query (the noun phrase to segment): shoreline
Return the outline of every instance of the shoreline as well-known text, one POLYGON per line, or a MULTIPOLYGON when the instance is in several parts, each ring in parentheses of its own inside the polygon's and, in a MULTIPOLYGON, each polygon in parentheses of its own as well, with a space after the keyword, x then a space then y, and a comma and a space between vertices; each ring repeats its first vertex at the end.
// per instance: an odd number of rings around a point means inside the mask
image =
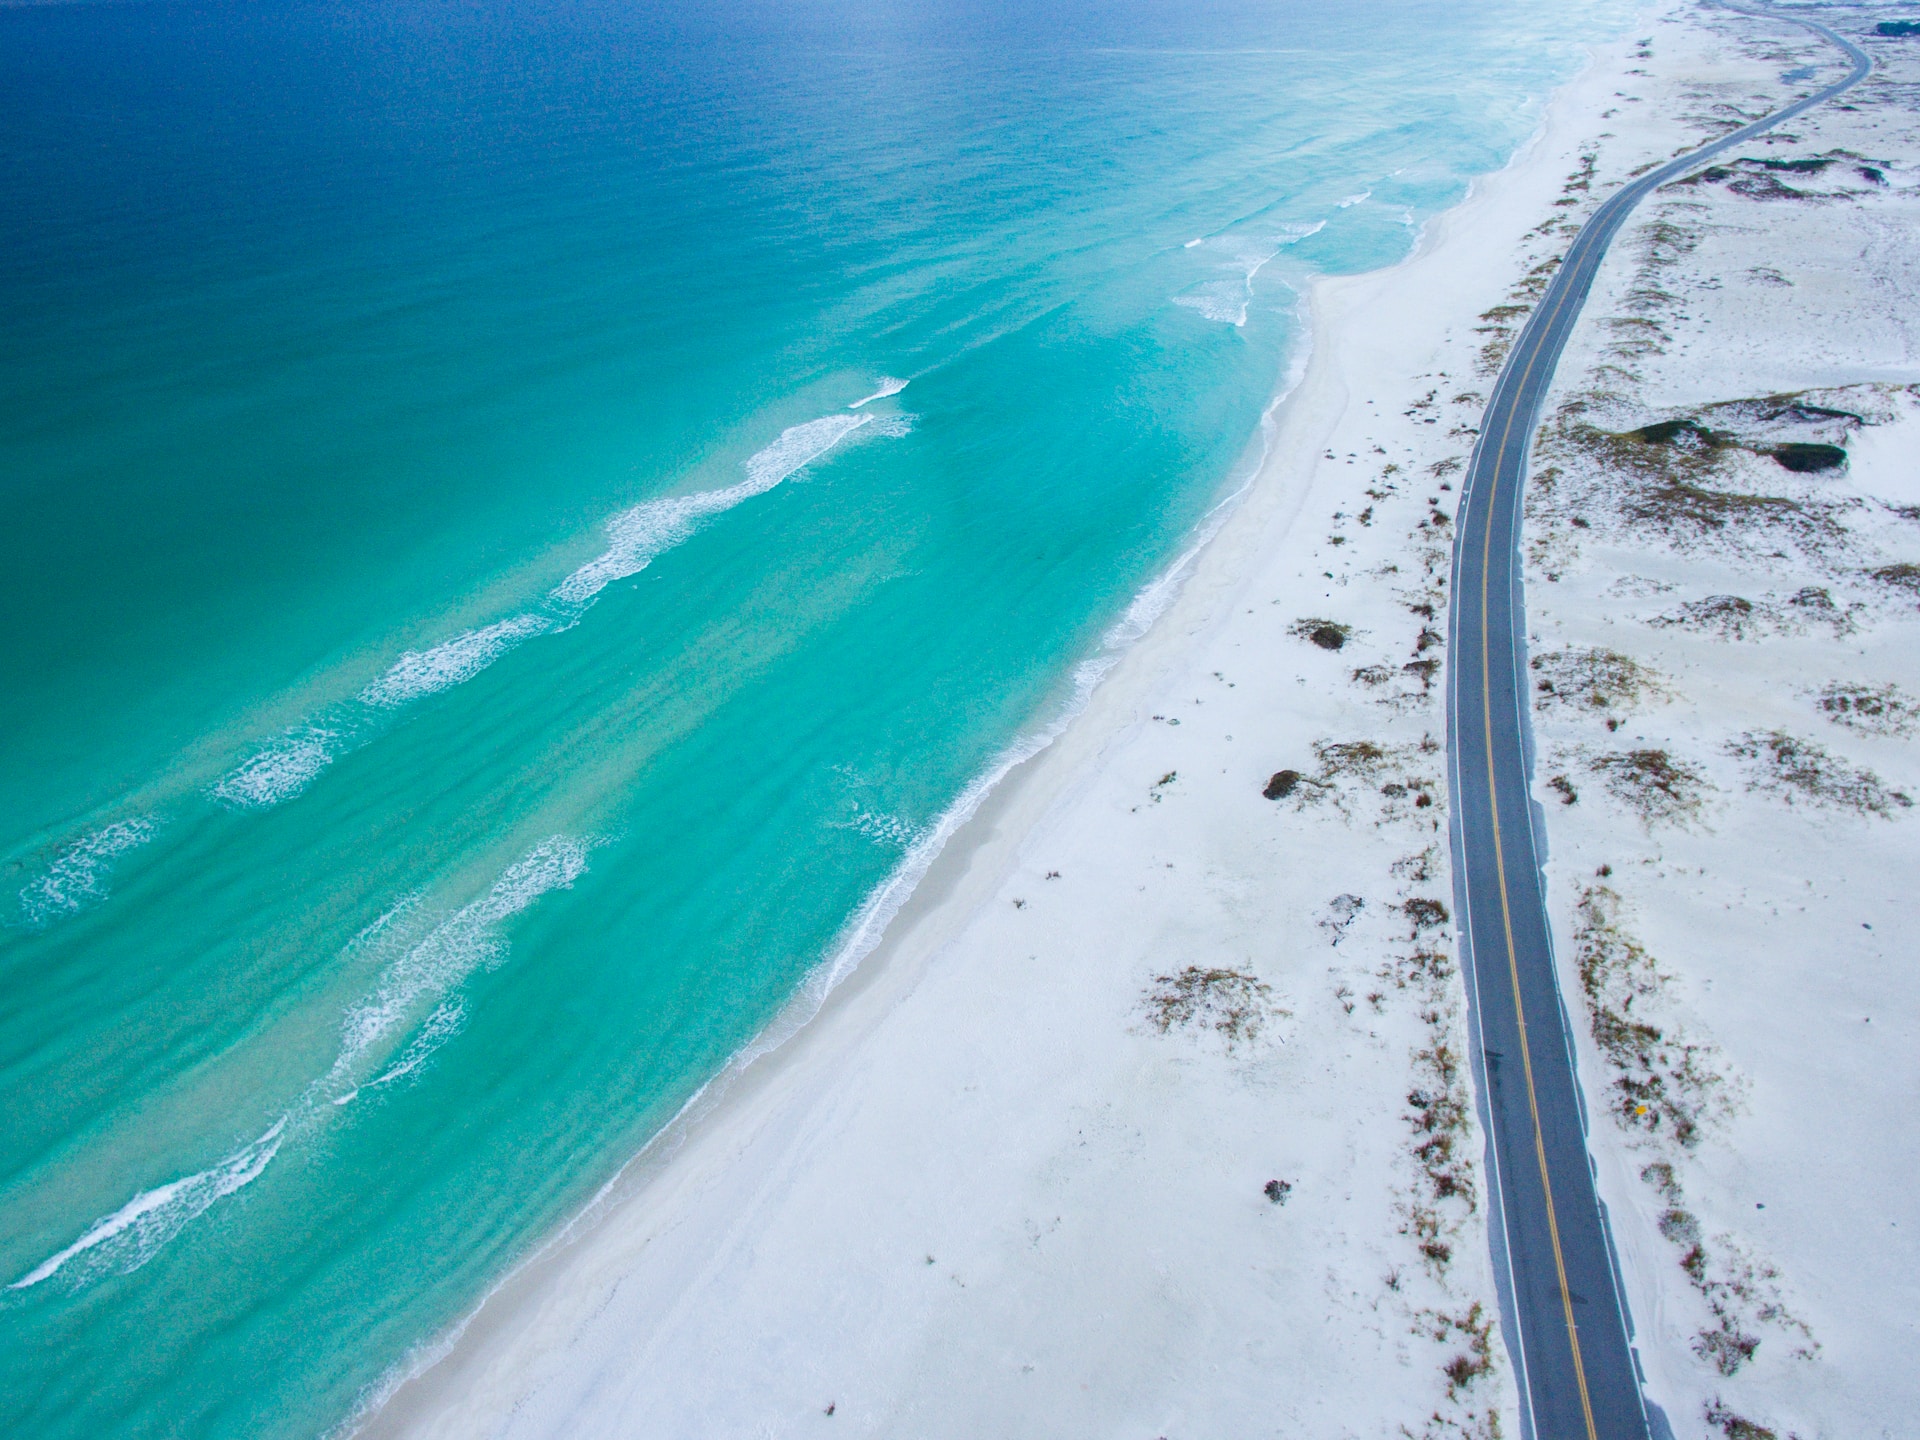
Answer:
MULTIPOLYGON (((343 1437, 383 1434, 392 1397, 429 1374, 461 1347, 470 1329, 518 1283, 534 1288, 540 1279, 531 1273, 600 1224, 611 1223, 613 1210, 636 1199, 704 1125, 722 1125, 742 1083, 776 1084, 781 1058, 827 1020, 842 992, 889 963, 886 950, 906 944, 919 924, 932 920, 953 897, 979 851, 997 837, 996 810, 1009 808, 1022 783, 1032 783, 1033 770, 1087 715, 1101 690, 1177 604, 1193 569, 1264 476, 1279 430, 1275 416, 1304 382, 1314 350, 1312 288, 1297 307, 1307 321, 1304 344, 1257 423, 1247 449, 1261 452, 1246 477, 1207 509, 1175 559, 1138 591, 1126 610, 1103 633, 1100 646, 1067 674, 1074 693, 1050 721, 1011 743, 936 820, 928 833, 854 912, 824 958, 775 1017, 687 1099, 676 1113, 580 1209, 511 1269, 467 1314, 396 1367, 354 1414, 329 1433, 343 1437), (1135 614, 1164 591, 1169 598, 1141 620, 1135 614), (1114 636, 1135 624, 1139 632, 1117 643, 1114 636)), ((1423 224, 1416 254, 1429 228, 1423 224)))
MULTIPOLYGON (((1170 587, 1168 602, 1133 642, 1117 652, 1107 641, 1078 670, 1114 657, 1078 703, 1008 751, 1028 754, 997 762, 946 814, 958 815, 896 907, 880 915, 912 856, 849 923, 849 934, 799 995, 573 1217, 503 1278, 460 1322, 405 1361, 338 1433, 360 1435, 503 1433, 559 1377, 595 1316, 607 1311, 656 1238, 725 1222, 699 1202, 730 1180, 751 1199, 731 1220, 735 1231, 751 1226, 757 1176, 777 1173, 802 1134, 781 1121, 833 1106, 854 1083, 855 1060, 982 915, 1041 829, 1084 798, 1113 752, 1150 731, 1153 697, 1172 690, 1180 664, 1238 619, 1234 602, 1289 539, 1327 469, 1321 453, 1355 401, 1347 377, 1354 350, 1390 342, 1365 301, 1415 293, 1427 272, 1465 264, 1503 276, 1508 245, 1468 254, 1478 230, 1503 228, 1515 191, 1535 190, 1600 122, 1574 96, 1593 87, 1606 62, 1591 53, 1585 67, 1550 93, 1541 124, 1500 169, 1475 178, 1459 203, 1426 219, 1409 254, 1391 267, 1350 276, 1316 277, 1300 300, 1307 318, 1305 361, 1264 411, 1265 453, 1242 488, 1217 503, 1214 533, 1197 536, 1133 602, 1170 587), (859 954, 845 958, 875 922, 880 930, 859 954)), ((694 1244, 687 1255, 658 1262, 684 1287, 698 1282, 705 1252, 694 1244)), ((1487 296, 1468 284, 1444 328, 1467 324, 1487 296)))

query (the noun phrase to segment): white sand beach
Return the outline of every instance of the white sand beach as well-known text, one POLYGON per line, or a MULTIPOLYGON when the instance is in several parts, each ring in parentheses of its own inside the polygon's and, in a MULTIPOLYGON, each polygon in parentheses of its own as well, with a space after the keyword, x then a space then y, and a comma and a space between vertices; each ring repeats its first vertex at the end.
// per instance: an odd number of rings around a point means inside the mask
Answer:
MULTIPOLYGON (((954 835, 872 953, 784 1043, 729 1073, 578 1222, 519 1270, 362 1418, 361 1434, 451 1437, 1517 1435, 1488 1247, 1447 868, 1442 635, 1456 482, 1501 348, 1574 224, 1623 177, 1787 93, 1783 69, 1832 66, 1819 44, 1764 22, 1685 9, 1645 17, 1553 98, 1542 132, 1388 270, 1314 285, 1311 362, 1274 414, 1259 474, 1180 575, 1177 596, 1054 743, 1015 769, 954 835)), ((1580 900, 1597 865, 1674 984, 1673 1006, 1741 1081, 1684 1146, 1606 1107, 1617 1056, 1588 1043, 1581 1057, 1596 1139, 1653 1387, 1681 1435, 1706 1434, 1713 1405, 1806 1434, 1897 1434, 1914 1382, 1878 1378, 1912 1334, 1914 1081, 1912 952, 1895 938, 1914 821, 1782 804, 1721 741, 1778 725, 1873 764, 1896 789, 1920 782, 1901 739, 1836 730, 1799 691, 1838 679, 1918 693, 1912 593, 1858 574, 1920 552, 1912 519, 1874 510, 1873 559, 1680 545, 1572 504, 1541 514, 1530 582, 1537 653, 1599 644, 1640 657, 1678 699, 1541 710, 1542 771, 1569 1005, 1582 1003, 1580 900), (1695 1345, 1715 1302, 1661 1228, 1680 1195, 1715 1264, 1767 1266, 1794 1322, 1759 1320, 1752 1363, 1724 1375, 1695 1345), (1644 621, 1708 594, 1784 597, 1824 584, 1854 625, 1741 642, 1644 621), (1609 798, 1601 752, 1670 744, 1711 772, 1717 798, 1668 825, 1609 798)), ((1638 368, 1616 404, 1638 423, 1777 390, 1920 380, 1908 322, 1854 323, 1911 295, 1920 264, 1841 284, 1856 210, 1920 192, 1909 110, 1812 117, 1770 155, 1857 151, 1884 174, 1853 210, 1763 201, 1711 184, 1650 204, 1635 224, 1693 224, 1700 238, 1660 283, 1674 304, 1644 317, 1629 304, 1649 242, 1623 236, 1560 377, 1564 396, 1592 389, 1597 364, 1638 368), (1663 354, 1606 358, 1625 316, 1663 326, 1663 354), (1774 344, 1805 321, 1788 297, 1820 295, 1818 343, 1774 344)), ((1905 448, 1915 406, 1890 397, 1888 427, 1860 429, 1848 482, 1863 504, 1920 502, 1905 448)), ((1914 260, 1910 213, 1887 211, 1875 243, 1914 260)))

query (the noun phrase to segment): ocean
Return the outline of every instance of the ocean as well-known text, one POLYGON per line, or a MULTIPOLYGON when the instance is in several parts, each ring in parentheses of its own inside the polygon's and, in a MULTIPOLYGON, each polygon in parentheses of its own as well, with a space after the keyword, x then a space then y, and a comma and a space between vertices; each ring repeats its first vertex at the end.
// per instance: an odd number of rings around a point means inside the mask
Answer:
POLYGON ((1534 130, 1545 94, 1628 15, 1618 0, 1409 1, 585 0, 252 0, 251 4, 95 3, 0 7, 0 856, 0 1429, 31 1437, 324 1436, 588 1198, 744 1046, 856 963, 942 840, 1007 764, 1045 741, 1152 615, 1177 560, 1258 464, 1263 412, 1304 356, 1299 293, 1310 276, 1385 266, 1534 130))

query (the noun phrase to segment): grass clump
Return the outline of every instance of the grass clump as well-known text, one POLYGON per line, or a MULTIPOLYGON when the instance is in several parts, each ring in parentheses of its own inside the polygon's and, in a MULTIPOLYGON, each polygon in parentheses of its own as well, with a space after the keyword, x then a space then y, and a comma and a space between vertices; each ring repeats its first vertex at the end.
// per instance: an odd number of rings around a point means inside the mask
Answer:
POLYGON ((1857 627, 1854 614, 1863 607, 1857 603, 1844 611, 1835 601, 1830 591, 1822 587, 1807 586, 1788 598, 1783 611, 1784 628, 1795 629, 1814 624, 1825 624, 1832 629, 1836 637, 1852 633, 1857 627))
POLYGON ((1896 811, 1912 808, 1911 797, 1886 785, 1870 770, 1854 766, 1814 742, 1777 730, 1747 732, 1728 744, 1728 753, 1751 764, 1750 789, 1777 793, 1790 804, 1803 799, 1826 807, 1890 819, 1896 811))
POLYGON ((1713 788, 1700 771, 1660 749, 1639 749, 1606 755, 1591 761, 1590 769, 1600 775, 1607 789, 1649 826, 1663 822, 1682 822, 1697 816, 1706 793, 1713 788))
POLYGON ((1920 717, 1920 703, 1891 683, 1877 688, 1858 683, 1836 682, 1819 691, 1815 699, 1820 710, 1832 723, 1864 733, 1896 738, 1910 735, 1920 717))
POLYGON ((1257 1040, 1268 1021, 1281 1011, 1271 1003, 1271 987, 1250 973, 1235 969, 1189 965, 1178 972, 1156 976, 1144 1000, 1148 1022, 1163 1036, 1177 1029, 1210 1030, 1218 1034, 1229 1051, 1257 1040))
POLYGON ((1372 741, 1360 740, 1345 742, 1316 741, 1313 748, 1320 765, 1320 776, 1322 784, 1343 777, 1371 778, 1389 757, 1388 749, 1372 741))
POLYGON ((1298 620, 1289 628, 1289 633, 1297 638, 1305 640, 1324 650, 1338 652, 1353 636, 1353 628, 1336 621, 1316 618, 1298 620))

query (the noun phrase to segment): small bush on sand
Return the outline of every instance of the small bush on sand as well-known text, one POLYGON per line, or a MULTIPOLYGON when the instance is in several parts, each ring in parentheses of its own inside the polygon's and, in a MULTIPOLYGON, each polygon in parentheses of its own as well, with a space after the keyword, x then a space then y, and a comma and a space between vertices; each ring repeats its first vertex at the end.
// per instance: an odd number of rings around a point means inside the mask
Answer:
POLYGON ((1279 800, 1293 796, 1303 783, 1312 784, 1301 772, 1295 769, 1283 769, 1273 774, 1262 791, 1264 798, 1271 800, 1279 800))
POLYGON ((1354 635, 1351 627, 1335 621, 1319 618, 1307 618, 1295 622, 1289 629, 1289 633, 1297 638, 1305 640, 1324 650, 1339 651, 1354 635))
POLYGON ((1854 766, 1815 743, 1778 730, 1748 732, 1728 744, 1729 753, 1750 763, 1750 789, 1777 793, 1790 803, 1803 799, 1832 808, 1889 818, 1898 810, 1910 808, 1913 801, 1904 793, 1886 786, 1872 771, 1854 766))

